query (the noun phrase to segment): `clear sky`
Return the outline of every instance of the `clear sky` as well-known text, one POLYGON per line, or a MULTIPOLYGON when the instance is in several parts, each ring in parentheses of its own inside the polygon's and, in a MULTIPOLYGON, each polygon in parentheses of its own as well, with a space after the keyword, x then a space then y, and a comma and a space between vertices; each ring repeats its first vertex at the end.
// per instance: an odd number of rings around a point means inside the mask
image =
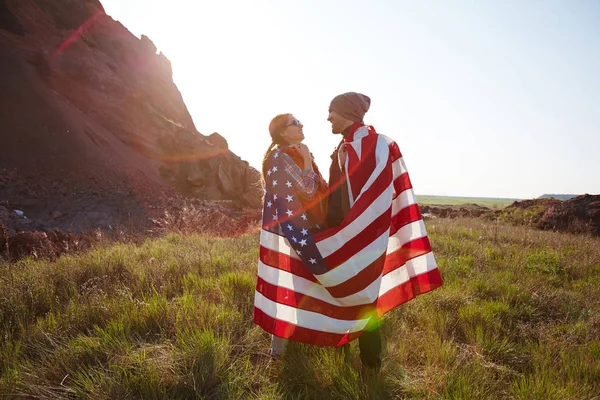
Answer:
POLYGON ((600 1, 594 0, 438 0, 409 1, 401 0, 308 0, 200 1, 178 0, 101 0, 107 12, 137 36, 145 33, 172 62, 175 80, 200 133, 219 132, 227 139, 231 150, 258 169, 269 142, 268 125, 273 116, 289 111, 304 123, 305 140, 322 171, 327 175, 329 157, 340 137, 332 134, 327 119, 328 104, 335 95, 348 91, 360 91, 373 99, 364 121, 397 141, 403 153, 417 194, 529 198, 546 193, 600 193, 600 1))

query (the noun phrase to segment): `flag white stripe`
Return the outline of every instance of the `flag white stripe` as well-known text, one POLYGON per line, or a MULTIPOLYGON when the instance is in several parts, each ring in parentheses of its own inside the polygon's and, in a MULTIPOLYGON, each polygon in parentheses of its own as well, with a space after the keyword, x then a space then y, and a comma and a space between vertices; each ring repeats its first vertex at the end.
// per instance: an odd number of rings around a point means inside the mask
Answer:
POLYGON ((400 157, 399 159, 392 163, 393 179, 395 180, 399 177, 408 172, 407 171, 403 158, 404 157, 400 157))
POLYGON ((386 190, 382 192, 378 198, 369 206, 367 210, 360 215, 353 221, 344 228, 334 235, 321 241, 316 244, 319 251, 324 258, 332 254, 339 249, 350 240, 362 232, 365 228, 382 214, 388 210, 390 206, 394 186, 390 185, 386 190))
POLYGON ((370 304, 375 301, 379 292, 382 280, 381 276, 373 282, 366 288, 358 292, 344 298, 336 299, 322 286, 286 271, 271 267, 259 261, 258 276, 270 284, 287 289, 292 290, 297 293, 312 297, 332 305, 332 306, 347 307, 370 304))
POLYGON ((349 204, 351 208, 353 206, 355 202, 350 182, 349 169, 349 159, 351 158, 346 155, 344 163, 344 167, 346 183, 346 189, 348 193, 349 204))
POLYGON ((256 291, 254 306, 259 309, 272 318, 308 329, 337 334, 353 333, 363 330, 369 321, 369 318, 357 320, 342 320, 336 319, 314 312, 295 308, 282 304, 274 302, 263 296, 260 292, 256 291))
POLYGON ((406 266, 408 273, 411 278, 421 275, 427 272, 437 268, 437 264, 434 256, 431 251, 416 258, 411 259, 406 262, 406 266))
POLYGON ((380 257, 385 253, 388 245, 389 233, 389 229, 346 261, 335 268, 321 275, 316 275, 316 277, 323 286, 328 287, 336 286, 354 277, 380 257))
POLYGON ((411 205, 417 204, 416 197, 412 188, 409 188, 400 193, 392 202, 392 216, 394 216, 403 209, 411 205))
POLYGON ((380 294, 381 286, 383 278, 380 276, 376 279, 364 289, 358 292, 343 298, 339 298, 338 301, 344 306, 351 306, 371 304, 377 299, 380 294))
POLYGON ((365 137, 369 135, 368 127, 366 126, 360 126, 355 132, 353 137, 354 141, 350 142, 352 144, 358 141, 360 141, 365 137))
POLYGON ((382 280, 379 295, 382 296, 390 290, 409 281, 410 279, 436 269, 437 267, 433 253, 429 251, 429 253, 419 256, 407 261, 404 265, 385 275, 382 280))
POLYGON ((363 138, 367 135, 361 135, 363 136, 359 139, 361 140, 357 140, 356 133, 355 134, 355 140, 349 144, 353 147, 353 148, 357 155, 359 160, 363 159, 362 158, 362 138, 363 138))
POLYGON ((278 235, 263 229, 261 231, 260 244, 267 249, 281 253, 295 259, 300 260, 299 256, 296 253, 290 245, 288 240, 284 237, 278 235))
POLYGON ((387 254, 393 253, 399 249, 405 244, 416 239, 421 238, 427 236, 426 229, 424 223, 422 219, 411 223, 404 226, 398 230, 395 234, 390 236, 389 239, 387 251, 387 254))
POLYGON ((258 269, 258 276, 270 284, 280 287, 292 290, 297 293, 299 293, 318 299, 336 306, 340 306, 340 304, 323 286, 319 284, 293 274, 267 265, 260 261, 259 260, 258 269))

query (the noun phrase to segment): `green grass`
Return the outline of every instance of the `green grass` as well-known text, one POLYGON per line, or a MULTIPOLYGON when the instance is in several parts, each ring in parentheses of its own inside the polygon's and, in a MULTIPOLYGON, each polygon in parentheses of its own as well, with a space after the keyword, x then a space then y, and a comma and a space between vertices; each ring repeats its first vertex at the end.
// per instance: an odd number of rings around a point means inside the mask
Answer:
POLYGON ((548 200, 538 200, 537 204, 533 204, 526 208, 518 207, 510 207, 504 208, 500 214, 495 217, 503 222, 519 226, 528 226, 535 227, 538 223, 546 211, 551 207, 548 203, 548 200))
POLYGON ((430 236, 446 285, 388 313, 382 326, 385 352, 381 374, 362 374, 356 342, 346 358, 339 350, 292 343, 281 363, 268 362, 269 336, 251 322, 258 248, 257 234, 233 238, 172 235, 137 246, 118 244, 77 256, 61 258, 55 263, 25 259, 15 264, 0 264, 0 397, 59 399, 393 399, 597 399, 600 391, 600 239, 547 232, 482 221, 437 219, 428 222, 430 236))
POLYGON ((418 204, 429 205, 445 205, 447 206, 469 204, 475 204, 491 208, 503 208, 513 203, 516 199, 494 198, 468 197, 438 196, 430 195, 417 195, 418 204))

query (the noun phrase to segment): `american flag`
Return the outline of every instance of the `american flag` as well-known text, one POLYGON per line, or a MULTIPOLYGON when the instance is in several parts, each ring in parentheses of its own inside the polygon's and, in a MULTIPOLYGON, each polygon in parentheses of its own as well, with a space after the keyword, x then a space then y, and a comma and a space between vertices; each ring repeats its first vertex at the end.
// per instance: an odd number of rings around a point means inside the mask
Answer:
POLYGON ((351 209, 340 226, 313 234, 296 192, 281 162, 281 151, 274 151, 269 160, 265 191, 254 314, 254 321, 269 333, 295 341, 324 346, 340 346, 359 337, 361 333, 384 314, 399 305, 442 285, 442 280, 434 258, 423 221, 401 153, 396 143, 386 136, 379 134, 370 126, 363 126, 345 138, 346 166, 351 209))

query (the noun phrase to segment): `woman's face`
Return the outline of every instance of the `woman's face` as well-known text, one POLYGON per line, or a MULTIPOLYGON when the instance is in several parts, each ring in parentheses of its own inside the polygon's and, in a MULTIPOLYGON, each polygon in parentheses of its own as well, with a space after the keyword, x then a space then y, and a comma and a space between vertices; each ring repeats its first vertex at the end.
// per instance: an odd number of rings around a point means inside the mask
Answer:
POLYGON ((302 142, 304 138, 303 129, 303 125, 294 116, 290 115, 286 124, 285 128, 281 134, 282 138, 284 138, 288 144, 298 144, 302 142))

